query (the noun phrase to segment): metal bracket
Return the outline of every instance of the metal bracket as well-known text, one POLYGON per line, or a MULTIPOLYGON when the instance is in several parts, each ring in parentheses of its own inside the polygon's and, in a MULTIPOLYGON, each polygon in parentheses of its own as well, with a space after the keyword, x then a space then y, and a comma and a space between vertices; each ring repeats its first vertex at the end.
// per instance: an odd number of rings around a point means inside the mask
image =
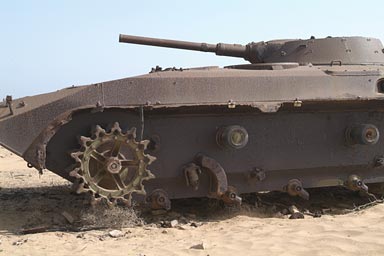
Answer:
POLYGON ((210 194, 214 197, 220 197, 228 190, 228 186, 227 177, 225 172, 222 166, 215 160, 214 159, 201 154, 200 154, 196 156, 196 162, 205 170, 209 171, 209 173, 211 177, 211 183, 210 194))
POLYGON ((330 66, 333 66, 337 64, 340 66, 342 66, 342 61, 340 60, 333 60, 332 62, 331 60, 330 66))
POLYGON ((10 115, 13 115, 14 114, 12 106, 12 100, 13 102, 12 96, 8 95, 6 97, 6 105, 9 109, 10 113, 10 115))
POLYGON ((198 190, 199 184, 199 176, 201 173, 201 168, 197 165, 194 163, 190 163, 183 168, 187 186, 189 186, 193 188, 194 190, 198 190))
POLYGON ((144 108, 145 107, 141 106, 139 108, 140 121, 141 125, 140 136, 140 141, 142 141, 144 136, 144 126, 145 122, 144 117, 144 108))
POLYGON ((210 193, 209 196, 219 199, 223 200, 226 204, 241 204, 242 199, 238 196, 234 187, 228 186, 227 176, 222 166, 214 159, 201 154, 196 155, 196 162, 203 170, 207 170, 209 172, 211 179, 210 193))

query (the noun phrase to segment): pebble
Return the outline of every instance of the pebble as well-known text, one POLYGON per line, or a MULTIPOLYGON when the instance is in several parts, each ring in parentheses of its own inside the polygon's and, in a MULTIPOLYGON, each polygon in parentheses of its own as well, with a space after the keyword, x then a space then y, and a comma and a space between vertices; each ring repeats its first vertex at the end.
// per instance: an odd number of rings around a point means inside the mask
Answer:
POLYGON ((304 214, 300 212, 296 212, 292 214, 291 214, 289 218, 290 219, 304 219, 304 214))
POLYGON ((85 238, 85 234, 83 233, 79 233, 81 234, 76 235, 76 238, 79 238, 84 239, 85 238))
POLYGON ((178 225, 178 221, 177 220, 173 220, 170 222, 170 226, 173 228, 177 226, 178 225))
POLYGON ((27 242, 29 240, 27 239, 23 239, 16 241, 12 243, 12 245, 19 246, 27 242))
POLYGON ((206 249, 206 244, 205 246, 203 242, 198 244, 197 244, 190 247, 190 249, 193 249, 202 250, 206 249))
POLYGON ((122 237, 124 234, 122 231, 118 230, 113 230, 108 233, 109 235, 110 236, 114 238, 122 237))
POLYGON ((291 219, 304 219, 304 214, 298 210, 298 208, 294 205, 293 205, 288 208, 290 209, 288 209, 291 214, 292 215, 288 218, 291 219))
POLYGON ((197 228, 198 226, 198 224, 194 222, 193 222, 189 225, 192 227, 193 227, 197 228))

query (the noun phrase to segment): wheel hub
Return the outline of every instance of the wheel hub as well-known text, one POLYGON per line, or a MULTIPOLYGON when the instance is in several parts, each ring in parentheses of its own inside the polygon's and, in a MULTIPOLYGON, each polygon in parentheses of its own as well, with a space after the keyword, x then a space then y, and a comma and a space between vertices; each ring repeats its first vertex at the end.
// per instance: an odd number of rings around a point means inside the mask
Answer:
POLYGON ((106 170, 107 170, 112 174, 118 174, 122 169, 122 165, 120 160, 115 158, 111 158, 107 160, 106 165, 106 170))

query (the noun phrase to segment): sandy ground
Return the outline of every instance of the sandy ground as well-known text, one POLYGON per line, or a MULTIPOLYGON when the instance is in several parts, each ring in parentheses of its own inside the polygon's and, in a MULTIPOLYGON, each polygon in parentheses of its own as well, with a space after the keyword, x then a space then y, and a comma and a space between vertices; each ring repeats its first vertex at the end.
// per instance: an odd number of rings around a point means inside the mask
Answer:
POLYGON ((232 214, 219 215, 224 211, 215 211, 201 217, 193 213, 193 207, 164 216, 143 219, 146 224, 133 223, 129 221, 129 215, 119 210, 103 211, 96 214, 88 209, 86 196, 77 196, 70 193, 69 183, 57 176, 48 172, 39 176, 36 170, 27 168, 24 161, 0 147, 0 255, 67 255, 71 254, 82 255, 198 255, 357 255, 384 255, 384 205, 380 204, 364 210, 341 215, 327 214, 317 218, 307 216, 303 219, 292 220, 278 214, 273 217, 266 217, 258 212, 240 210, 232 214), (40 227, 47 232, 23 235, 19 234, 23 229, 40 227), (175 227, 162 227, 170 223, 158 220, 162 218, 179 220, 175 227), (75 219, 71 225, 63 215, 64 211, 75 219), (111 237, 109 232, 114 229, 122 232, 115 237, 111 237), (197 245, 201 249, 190 248, 197 245), (110 228, 99 229, 106 225, 110 228))

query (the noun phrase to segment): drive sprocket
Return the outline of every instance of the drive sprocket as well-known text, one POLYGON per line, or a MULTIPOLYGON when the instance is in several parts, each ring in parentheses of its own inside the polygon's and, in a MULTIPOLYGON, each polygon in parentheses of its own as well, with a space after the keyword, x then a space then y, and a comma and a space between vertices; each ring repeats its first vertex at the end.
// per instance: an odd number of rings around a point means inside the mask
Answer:
POLYGON ((70 176, 76 177, 78 184, 76 191, 77 193, 88 192, 92 193, 94 202, 100 201, 104 198, 108 204, 114 204, 119 200, 131 206, 131 193, 146 194, 142 181, 151 179, 155 177, 147 168, 156 158, 144 153, 149 141, 145 140, 141 141, 136 141, 136 129, 134 128, 124 133, 116 121, 109 132, 108 132, 98 125, 95 128, 91 138, 87 137, 80 137, 80 142, 82 146, 80 150, 71 154, 72 158, 77 162, 77 166, 70 172, 70 176))

